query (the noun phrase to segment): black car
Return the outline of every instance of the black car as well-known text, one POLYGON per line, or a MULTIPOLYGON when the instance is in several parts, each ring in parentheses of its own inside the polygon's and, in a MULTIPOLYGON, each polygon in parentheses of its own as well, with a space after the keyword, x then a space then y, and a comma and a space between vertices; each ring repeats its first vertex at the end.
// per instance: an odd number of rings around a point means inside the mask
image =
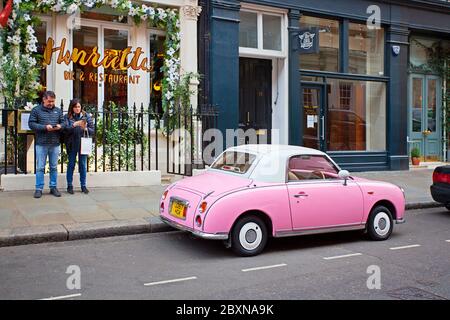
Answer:
POLYGON ((437 202, 444 204, 447 209, 450 210, 450 165, 445 166, 441 166, 436 168, 433 173, 433 184, 430 188, 433 199, 437 202))

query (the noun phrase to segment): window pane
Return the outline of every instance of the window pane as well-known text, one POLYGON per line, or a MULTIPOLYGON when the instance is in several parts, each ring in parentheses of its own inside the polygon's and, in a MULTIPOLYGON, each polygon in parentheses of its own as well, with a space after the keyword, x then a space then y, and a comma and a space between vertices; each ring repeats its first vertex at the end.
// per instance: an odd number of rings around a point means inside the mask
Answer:
MULTIPOLYGON (((108 105, 111 101, 120 106, 127 106, 127 94, 128 88, 127 69, 124 70, 111 68, 105 69, 104 100, 108 105)), ((122 51, 128 47, 128 32, 123 30, 116 30, 104 29, 104 42, 105 56, 109 56, 109 62, 116 56, 121 57, 122 51)))
POLYGON ((414 78, 413 81, 413 95, 412 118, 412 126, 413 132, 421 132, 422 130, 422 112, 423 94, 423 90, 422 92, 423 86, 422 79, 420 78, 414 78))
POLYGON ((276 50, 281 51, 281 17, 277 16, 267 15, 263 15, 263 48, 269 50, 276 50))
POLYGON ((249 12, 241 11, 240 13, 239 36, 239 42, 240 47, 245 47, 256 48, 258 47, 257 40, 257 14, 249 12))
POLYGON ((163 113, 162 104, 162 87, 163 71, 162 69, 164 65, 164 48, 165 36, 156 35, 152 34, 150 38, 150 47, 151 67, 152 71, 150 73, 150 99, 151 105, 154 110, 159 113, 163 113))
MULTIPOLYGON (((82 104, 87 104, 98 105, 98 85, 97 81, 91 81, 94 77, 90 76, 98 73, 98 68, 95 68, 89 63, 83 66, 79 63, 73 65, 74 71, 73 92, 73 98, 77 98, 81 100, 82 104)), ((98 29, 96 28, 83 26, 78 30, 73 30, 73 48, 86 51, 86 56, 89 57, 93 51, 94 47, 98 47, 98 29)))
POLYGON ((302 16, 300 20, 300 28, 319 27, 319 53, 315 54, 301 54, 300 59, 300 65, 301 69, 339 72, 339 23, 338 21, 312 17, 306 16, 302 16))
POLYGON ((383 83, 360 81, 328 79, 328 108, 326 118, 327 126, 327 150, 332 151, 384 151, 386 148, 386 85, 383 83))
POLYGON ((384 75, 384 29, 378 29, 371 30, 364 24, 349 23, 349 71, 350 73, 380 76, 384 75))
POLYGON ((243 174, 247 172, 256 158, 256 156, 252 154, 241 152, 236 152, 230 151, 228 152, 224 152, 221 157, 220 157, 210 166, 214 169, 222 170, 236 173, 243 174))
POLYGON ((288 180, 291 181, 301 180, 324 179, 338 179, 338 171, 334 164, 330 162, 325 156, 307 155, 299 156, 293 157, 289 160, 288 173, 288 180))
POLYGON ((428 127, 427 129, 432 132, 436 132, 436 94, 437 96, 436 87, 436 82, 438 82, 434 79, 430 79, 429 81, 428 79, 428 89, 427 96, 428 100, 427 111, 428 127))
MULTIPOLYGON (((47 39, 47 22, 43 22, 35 28, 35 36, 36 36, 38 40, 37 49, 37 54, 43 56, 46 45, 47 39)), ((39 81, 45 91, 47 90, 47 75, 46 68, 41 67, 40 74, 40 79, 39 81)))

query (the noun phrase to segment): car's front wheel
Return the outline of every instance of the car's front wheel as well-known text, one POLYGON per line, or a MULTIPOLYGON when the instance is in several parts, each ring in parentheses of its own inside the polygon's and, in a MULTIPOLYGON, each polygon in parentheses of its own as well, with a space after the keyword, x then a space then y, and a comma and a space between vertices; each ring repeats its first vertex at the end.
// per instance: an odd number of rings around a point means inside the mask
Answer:
POLYGON ((233 251, 237 254, 241 256, 253 256, 257 255, 261 253, 267 243, 268 234, 266 225, 259 217, 251 215, 253 216, 245 216, 237 221, 232 230, 231 235, 231 243, 233 251))
POLYGON ((369 237, 373 240, 379 241, 388 239, 392 233, 393 227, 393 221, 392 214, 389 209, 383 206, 376 206, 372 211, 369 217, 368 221, 367 230, 369 237))

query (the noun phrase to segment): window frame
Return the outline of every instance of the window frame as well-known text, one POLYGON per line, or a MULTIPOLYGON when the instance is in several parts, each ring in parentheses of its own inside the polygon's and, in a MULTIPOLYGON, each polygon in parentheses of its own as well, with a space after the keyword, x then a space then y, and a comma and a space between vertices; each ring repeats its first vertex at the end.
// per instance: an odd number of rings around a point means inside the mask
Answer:
POLYGON ((273 57, 284 58, 287 56, 286 47, 286 40, 285 31, 287 28, 286 13, 281 10, 275 10, 263 9, 256 6, 247 5, 243 5, 240 10, 240 12, 246 12, 253 13, 257 15, 257 48, 243 47, 239 46, 239 56, 258 56, 265 57, 269 56, 273 57), (274 50, 264 49, 264 32, 263 15, 279 17, 280 19, 280 38, 281 42, 280 44, 281 50, 274 50))

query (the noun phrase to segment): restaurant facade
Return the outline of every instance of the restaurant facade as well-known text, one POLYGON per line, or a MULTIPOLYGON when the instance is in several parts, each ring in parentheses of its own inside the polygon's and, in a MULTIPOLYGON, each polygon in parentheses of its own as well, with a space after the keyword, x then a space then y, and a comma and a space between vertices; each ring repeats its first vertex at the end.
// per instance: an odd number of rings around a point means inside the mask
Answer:
POLYGON ((444 92, 448 87, 448 72, 439 72, 435 66, 437 56, 447 61, 450 54, 450 1, 407 1, 323 0, 251 1, 198 1, 203 9, 199 25, 199 68, 205 79, 200 89, 208 94, 201 98, 219 107, 219 128, 224 132, 230 128, 253 129, 263 141, 306 146, 325 151, 344 168, 354 171, 369 170, 404 170, 410 167, 410 151, 416 147, 420 150, 422 161, 448 161, 448 146, 446 126, 448 122, 444 92))

